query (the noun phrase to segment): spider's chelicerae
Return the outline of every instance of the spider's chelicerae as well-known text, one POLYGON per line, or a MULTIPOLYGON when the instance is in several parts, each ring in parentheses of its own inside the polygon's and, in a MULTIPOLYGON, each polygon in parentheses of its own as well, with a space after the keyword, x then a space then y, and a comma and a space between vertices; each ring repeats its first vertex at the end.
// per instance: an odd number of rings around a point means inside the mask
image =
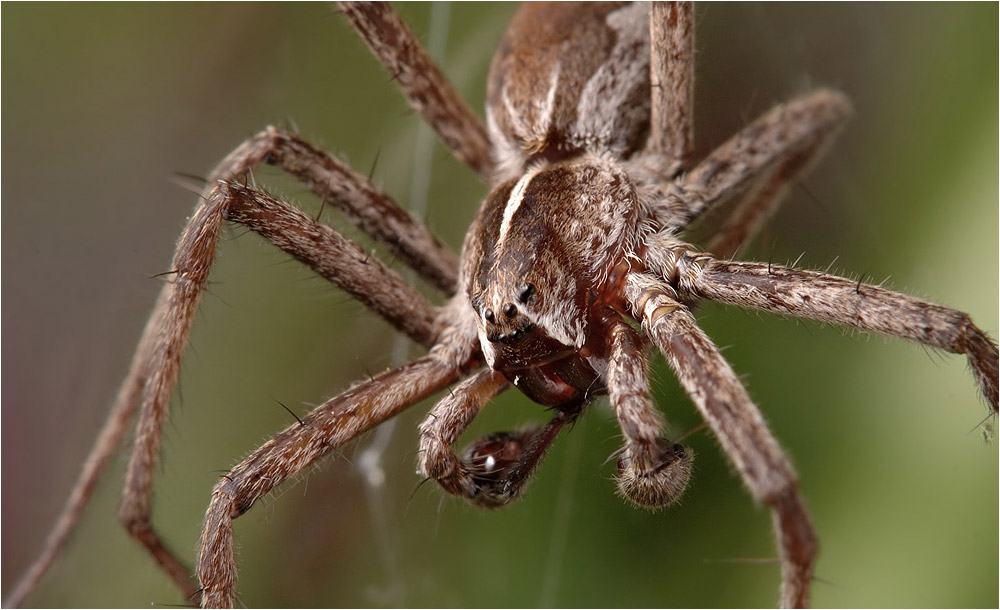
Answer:
MULTIPOLYGON (((776 127, 766 131, 764 135, 779 136, 786 129, 792 130, 803 129, 804 136, 798 136, 810 142, 808 146, 798 144, 806 148, 799 148, 786 144, 775 146, 773 142, 769 143, 764 152, 775 155, 774 160, 763 164, 764 168, 763 174, 770 178, 776 175, 776 168, 771 163, 779 162, 782 170, 791 173, 797 163, 804 161, 803 157, 812 152, 813 145, 818 146, 829 128, 839 121, 841 112, 843 108, 838 95, 833 93, 815 93, 806 95, 793 102, 791 106, 785 106, 786 110, 798 107, 806 111, 806 116, 801 117, 801 120, 789 121, 786 117, 776 123, 776 127), (821 121, 821 113, 813 112, 825 108, 832 109, 830 115, 821 121)), ((532 154, 552 157, 547 160, 549 165, 544 168, 533 166, 533 173, 530 180, 523 179, 511 173, 508 186, 509 193, 505 193, 497 207, 497 212, 493 229, 496 233, 495 241, 489 243, 507 243, 498 237, 501 233, 511 240, 518 238, 525 239, 531 235, 524 230, 532 225, 521 217, 528 213, 534 208, 530 205, 526 205, 525 202, 536 201, 543 201, 536 194, 529 190, 532 185, 537 186, 544 183, 546 179, 552 180, 551 172, 561 168, 566 169, 565 165, 560 166, 560 160, 564 154, 563 164, 567 159, 573 156, 574 151, 566 150, 575 146, 563 144, 563 146, 555 145, 547 146, 543 145, 537 150, 532 149, 532 154), (521 207, 517 207, 518 213, 514 213, 511 204, 512 199, 511 193, 517 193, 515 189, 519 185, 523 186, 520 199, 515 198, 512 200, 521 202, 521 207), (509 217, 505 214, 508 210, 512 210, 509 217)), ((549 334, 556 335, 560 332, 551 320, 547 322, 541 321, 542 314, 528 311, 532 302, 543 304, 550 293, 543 288, 559 285, 553 281, 528 281, 523 278, 530 278, 531 272, 539 272, 539 265, 533 265, 526 269, 518 278, 521 283, 514 284, 512 280, 508 280, 510 294, 514 296, 505 301, 501 300, 495 307, 487 307, 484 303, 479 306, 478 318, 486 329, 490 326, 487 318, 492 317, 502 324, 504 320, 503 314, 512 310, 506 307, 509 303, 514 306, 514 312, 508 317, 513 320, 518 320, 522 315, 529 313, 539 319, 531 319, 526 323, 535 324, 535 330, 525 331, 529 334, 549 327, 549 334), (492 310, 492 316, 487 315, 487 309, 492 310)), ((545 390, 539 390, 539 378, 532 379, 531 374, 538 375, 538 373, 522 373, 521 371, 513 372, 509 375, 512 381, 516 378, 530 385, 535 384, 534 390, 529 387, 529 392, 534 391, 536 396, 540 393, 550 402, 559 401, 566 405, 566 400, 573 401, 580 397, 572 389, 573 387, 582 388, 581 392, 596 393, 593 389, 608 384, 594 379, 595 375, 588 370, 596 368, 600 370, 601 366, 589 364, 587 368, 570 364, 568 368, 557 369, 549 365, 550 376, 542 375, 542 381, 553 382, 545 384, 545 390), (559 381, 570 382, 565 385, 553 381, 552 375, 558 376, 559 381)), ((626 256, 624 264, 618 264, 614 265, 616 272, 608 275, 616 281, 618 280, 635 282, 639 279, 629 280, 629 273, 638 274, 631 277, 638 277, 639 271, 644 267, 649 271, 660 274, 661 278, 671 280, 672 286, 682 288, 681 292, 676 295, 676 299, 680 301, 690 300, 692 295, 684 293, 685 286, 678 281, 680 276, 674 277, 674 271, 667 269, 658 270, 652 265, 661 264, 663 260, 671 260, 668 254, 660 258, 661 263, 655 263, 656 259, 652 258, 651 250, 655 252, 656 239, 646 236, 640 241, 646 245, 646 252, 640 254, 633 243, 631 248, 634 254, 639 255, 642 260, 636 260, 626 256)), ((618 319, 614 316, 607 317, 602 315, 599 320, 588 316, 586 329, 588 338, 580 351, 575 344, 572 351, 578 354, 584 351, 590 351, 588 363, 608 361, 618 361, 618 358, 613 358, 610 352, 606 353, 607 349, 597 338, 603 335, 593 329, 613 324, 618 319), (598 347, 586 344, 592 341, 598 341, 598 347)), ((606 292, 596 295, 602 297, 596 300, 607 308, 602 307, 600 311, 615 311, 617 315, 634 315, 641 319, 643 312, 634 310, 640 303, 643 296, 650 294, 644 285, 633 286, 638 292, 638 296, 633 299, 631 304, 626 297, 625 302, 615 302, 622 294, 616 290, 610 297, 606 292)), ((504 465, 503 456, 491 445, 486 447, 481 453, 483 464, 490 464, 492 459, 493 470, 490 477, 487 477, 487 489, 495 491, 488 494, 476 494, 482 504, 482 497, 491 498, 501 497, 509 492, 509 487, 503 482, 496 483, 497 464, 504 465)), ((656 441, 644 442, 640 439, 633 442, 634 447, 650 447, 664 448, 659 453, 661 461, 666 461, 675 466, 673 472, 677 472, 677 465, 683 465, 685 461, 681 454, 670 445, 656 441), (671 459, 665 459, 661 456, 666 456, 671 459)), ((650 168, 648 163, 639 163, 643 159, 650 159, 644 152, 642 155, 632 155, 624 165, 629 175, 629 180, 633 183, 637 181, 643 172, 656 171, 665 172, 670 170, 650 168)), ((645 151, 654 150, 658 147, 666 147, 662 150, 674 150, 670 154, 676 157, 684 157, 687 152, 684 136, 670 138, 664 143, 647 142, 641 148, 645 151)), ((656 206, 651 203, 660 198, 668 202, 678 200, 677 183, 674 183, 674 190, 658 191, 654 193, 634 197, 635 202, 646 204, 649 210, 655 210, 656 206)), ((670 303, 660 303, 656 308, 647 312, 651 318, 656 318, 656 323, 662 325, 662 320, 669 320, 683 312, 675 305, 670 303)), ((560 71, 558 79, 552 77, 553 70, 537 70, 531 72, 534 77, 541 79, 541 90, 547 94, 552 88, 544 85, 551 82, 571 79, 560 71)), ((698 177, 699 166, 704 170, 705 165, 699 165, 703 158, 699 157, 691 159, 689 165, 679 174, 682 185, 684 180, 692 180, 698 177)), ((608 330, 604 335, 614 337, 619 341, 640 341, 633 334, 633 327, 620 326, 615 329, 608 330)), ((872 295, 865 295, 865 290, 869 289, 855 279, 850 282, 850 291, 846 291, 852 302, 872 298, 872 295)), ((404 320, 399 323, 405 325, 412 322, 414 318, 411 314, 415 302, 411 299, 396 299, 394 302, 406 304, 404 320)), ((781 274, 778 265, 764 265, 763 269, 767 274, 763 277, 769 281, 781 274)), ((640 355, 646 352, 637 342, 634 349, 614 351, 623 358, 629 355, 640 355)), ((443 393, 445 404, 462 396, 461 386, 452 387, 452 393, 443 393)), ((671 108, 687 108, 683 94, 678 99, 669 100, 667 106, 671 108)), ((608 140, 605 134, 605 141, 598 138, 587 146, 610 146, 614 143, 608 140)), ((717 389, 727 387, 726 383, 716 380, 705 384, 705 387, 717 389)), ((517 437, 513 439, 523 441, 528 438, 527 444, 530 445, 541 437, 529 435, 517 437)), ((499 381, 491 381, 472 373, 469 378, 474 379, 479 379, 481 384, 496 383, 503 383, 499 381)), ((626 397, 630 396, 641 406, 647 402, 641 399, 641 391, 638 395, 640 399, 636 400, 637 393, 626 392, 626 397)), ((462 488, 461 480, 453 477, 446 479, 448 483, 454 487, 462 488)), ((637 364, 634 366, 621 369, 622 374, 639 371, 642 367, 637 364)), ((623 133, 632 133, 628 128, 610 131, 612 139, 623 133)), ((375 263, 371 261, 365 261, 366 266, 363 278, 370 278, 370 267, 375 263)), ((652 224, 646 223, 635 223, 647 231, 652 231, 657 227, 652 224)), ((687 188, 684 192, 684 196, 679 198, 686 201, 695 189, 687 188)), ((668 242, 664 247, 668 250, 680 247, 680 243, 668 242)), ((701 251, 713 249, 712 242, 700 244, 701 251)), ((543 103, 533 107, 536 114, 543 111, 547 106, 543 103)), ((456 320, 471 320, 470 316, 463 319, 462 314, 456 314, 449 319, 456 320)), ((498 280, 491 280, 488 287, 502 285, 502 277, 498 280)), ((626 466, 624 470, 628 473, 629 454, 625 452, 623 460, 626 466)), ((994 351, 988 359, 992 364, 995 373, 996 360, 994 351)), ((746 201, 753 198, 741 191, 738 198, 746 201)), ((549 430, 553 432, 562 421, 558 417, 555 424, 550 425, 549 430)), ((696 266, 704 264, 706 259, 694 259, 691 263, 696 266)), ((662 124, 665 128, 672 125, 676 127, 678 123, 674 121, 667 121, 662 124)), ((777 467, 768 467, 765 471, 769 474, 781 469, 777 467)), ((653 213, 652 222, 666 224, 669 220, 655 219, 653 213)), ((574 342, 561 335, 560 342, 564 344, 574 342)), ((496 335, 497 343, 504 346, 511 344, 507 341, 499 341, 500 337, 496 335)), ((518 248, 517 252, 528 250, 534 251, 540 248, 540 245, 530 249, 518 248)), ((620 202, 629 198, 626 196, 616 196, 615 201, 620 202)), ((551 262, 555 257, 543 257, 543 263, 551 262)), ((518 337, 513 343, 524 343, 524 337, 518 337)), ((521 453, 514 451, 514 455, 534 455, 530 452, 521 453)), ((619 113, 614 116, 628 118, 628 113, 619 113)), ((613 561, 627 561, 627 558, 615 557, 613 561)), ((751 317, 743 321, 748 324, 753 322, 755 318, 751 317)), ((588 220, 595 224, 600 224, 593 218, 588 215, 588 220)), ((591 61, 597 61, 601 59, 601 55, 596 55, 591 61)), ((506 479, 521 480, 516 476, 507 476, 506 479)), ((633 99, 628 107, 633 109, 636 105, 633 99)), ((616 222, 620 221, 621 213, 614 216, 616 222)), ((811 414, 804 412, 800 416, 805 419, 811 414)), ((592 134, 598 130, 588 128, 587 133, 592 134)), ((593 256, 587 256, 588 264, 594 260, 593 256)), ((579 190, 561 191, 579 194, 579 190)), ((681 91, 683 93, 683 88, 674 88, 673 92, 681 91)), ((560 108, 559 103, 548 107, 553 108, 560 108)), ((734 235, 724 230, 721 235, 734 235)), ((559 234, 564 236, 567 232, 560 229, 559 234)), ((713 158, 719 152, 710 154, 709 159, 713 158)), ((592 116, 600 112, 590 112, 587 116, 592 116)), ((545 217, 544 222, 549 222, 552 217, 545 217)), ((411 335, 418 331, 410 327, 411 335)), ((560 303, 574 300, 571 298, 560 301, 560 303)), ((507 334, 518 329, 507 329, 507 334)), ((660 518, 666 519, 670 517, 661 514, 660 518)), ((560 116, 554 110, 551 116, 560 116)), ((733 282, 726 282, 726 286, 732 286, 733 282)), ((470 341, 469 345, 476 345, 476 341, 470 341)), ((670 553, 671 549, 664 549, 664 553, 670 553)), ((706 198, 703 191, 700 195, 702 199, 706 198)), ((540 98, 543 102, 549 99, 548 97, 540 98)), ((681 266, 683 267, 685 259, 681 258, 681 266)), ((730 209, 740 210, 739 205, 730 209)), ((512 107, 516 109, 520 107, 515 103, 512 107)), ((749 405, 737 400, 737 404, 749 405)), ((854 450, 848 445, 844 446, 849 450, 854 450)), ((544 244, 550 244, 552 240, 547 240, 544 244)), ((992 397, 995 402, 995 388, 992 397)), ((422 455, 430 455, 429 450, 422 455)), ((615 38, 624 41, 625 37, 615 38)), ((721 175, 725 176, 726 172, 722 170, 721 175)), ((734 171, 731 167, 727 168, 730 172, 734 171)), ((425 448, 435 449, 432 447, 425 445, 425 448)), ((623 14, 617 18, 626 18, 623 14)), ((606 375, 602 375, 602 379, 608 378, 606 375)), ((567 409, 572 415, 573 409, 567 409)), ((537 48, 533 48, 532 53, 536 52, 537 48)), ((751 189, 750 193, 759 192, 751 189)), ((751 127, 757 123, 750 122, 751 127)), ((713 270, 709 266, 708 273, 713 270)), ((478 275, 470 272, 470 276, 478 275)), ((672 479, 678 481, 678 476, 672 479)), ((654 485, 654 491, 659 488, 654 485)), ((665 129, 658 132, 670 131, 665 129)), ((610 385, 611 390, 616 386, 610 385)), ((615 49, 613 45, 608 49, 615 49)), ((614 99, 612 97, 600 99, 614 99)), ((791 174, 785 178, 792 178, 791 174)), ((683 336, 690 336, 686 332, 683 336)), ((601 369, 598 373, 605 373, 601 369)), ((759 447, 756 443, 752 447, 759 447)), ((648 494, 641 497, 648 498, 648 494)), ((656 325, 653 329, 655 335, 656 325)), ((552 21, 544 21, 545 24, 552 21)), ((703 366, 700 370, 706 370, 703 366)), ((480 386, 480 390, 486 391, 480 386)), ((381 392, 379 396, 385 396, 381 392)), ((425 439, 425 443, 431 442, 425 439)), ((849 498, 843 501, 848 502, 849 498)), ((491 198, 487 198, 488 203, 491 198)), ((341 269, 338 273, 343 273, 341 269)), ((610 341, 613 346, 614 341, 610 341)), ((512 440, 509 436, 507 440, 512 440)), ((641 188, 637 191, 642 192, 641 188)), ((744 134, 748 132, 740 132, 744 134)))

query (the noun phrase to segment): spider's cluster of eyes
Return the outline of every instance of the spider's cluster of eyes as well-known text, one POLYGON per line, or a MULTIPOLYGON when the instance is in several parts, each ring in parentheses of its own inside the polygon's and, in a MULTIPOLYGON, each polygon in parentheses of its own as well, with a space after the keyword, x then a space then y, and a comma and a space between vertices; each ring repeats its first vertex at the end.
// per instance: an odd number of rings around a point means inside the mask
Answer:
MULTIPOLYGON (((496 330, 491 331, 487 337, 491 342, 503 342, 515 340, 521 336, 524 332, 529 332, 534 328, 534 324, 528 322, 522 327, 513 329, 508 333, 504 334, 496 330)), ((535 292, 535 286, 530 283, 524 283, 519 288, 517 297, 520 303, 526 304, 535 292)), ((514 303, 508 302, 502 306, 501 314, 506 318, 511 319, 515 317, 518 313, 517 307, 514 303)), ((490 324, 495 324, 497 321, 496 313, 490 308, 486 308, 482 314, 485 321, 490 324)))

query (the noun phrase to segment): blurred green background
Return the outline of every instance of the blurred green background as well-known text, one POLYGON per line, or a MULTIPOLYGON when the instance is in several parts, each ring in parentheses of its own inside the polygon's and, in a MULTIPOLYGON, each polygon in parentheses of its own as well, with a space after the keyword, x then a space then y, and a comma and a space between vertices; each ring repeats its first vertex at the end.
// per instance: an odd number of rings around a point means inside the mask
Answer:
MULTIPOLYGON (((2 578, 5 594, 40 547, 113 398, 159 284, 145 277, 167 269, 173 244, 196 198, 170 181, 174 171, 203 175, 235 145, 267 124, 293 121, 307 137, 344 157, 405 204, 409 204, 418 120, 345 23, 325 4, 50 4, 3 5, 2 201, 3 307, 2 578)), ((744 559, 775 556, 769 515, 749 498, 708 432, 687 438, 696 455, 693 480, 681 505, 654 514, 632 509, 615 495, 609 458, 621 439, 603 401, 558 442, 522 503, 486 514, 446 497, 413 474, 420 405, 401 417, 384 458, 388 487, 372 499, 354 465, 361 441, 257 506, 237 523, 241 601, 250 606, 770 606, 777 602, 778 566, 744 559)), ((824 268, 874 281, 968 311, 994 338, 998 335, 997 4, 811 5, 700 5, 698 12, 697 138, 702 154, 773 104, 818 85, 838 86, 853 98, 857 114, 826 158, 798 187, 746 257, 824 268)), ((986 414, 962 359, 896 341, 708 305, 698 316, 741 375, 795 464, 821 540, 814 599, 817 606, 996 606, 998 602, 998 458, 977 427, 986 414)), ((202 516, 217 475, 290 421, 275 399, 301 411, 390 363, 394 333, 343 295, 244 230, 229 230, 186 356, 156 487, 154 523, 181 556, 193 558, 202 516)), ((135 606, 185 603, 117 524, 115 514, 127 450, 121 449, 69 549, 28 602, 40 606, 135 606)), ((484 72, 512 6, 457 3, 449 9, 444 69, 477 111, 482 108, 484 72)), ((457 247, 485 189, 435 143, 426 220, 447 243, 457 247)), ((658 398, 676 437, 701 421, 660 359, 654 368, 658 398)), ((468 437, 545 417, 536 406, 510 392, 485 412, 468 437)), ((319 207, 299 186, 262 170, 257 179, 311 211, 319 207)), ((432 29, 429 4, 399 7, 421 37, 432 29)))

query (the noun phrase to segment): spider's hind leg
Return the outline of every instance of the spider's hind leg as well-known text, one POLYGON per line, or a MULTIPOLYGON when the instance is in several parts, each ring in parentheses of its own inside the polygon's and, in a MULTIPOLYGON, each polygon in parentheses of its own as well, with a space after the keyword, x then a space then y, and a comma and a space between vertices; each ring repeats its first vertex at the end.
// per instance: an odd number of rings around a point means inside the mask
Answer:
POLYGON ((399 86, 411 105, 429 124, 456 158, 468 166, 486 182, 490 180, 493 170, 489 141, 481 121, 456 92, 421 43, 387 2, 340 2, 339 5, 345 16, 399 86))
POLYGON ((652 158, 661 175, 672 176, 689 162, 693 146, 694 43, 695 25, 693 2, 652 2, 650 6, 650 36, 651 116, 650 135, 643 152, 652 158))
POLYGON ((236 597, 236 565, 232 521, 250 509, 256 501, 340 446, 454 381, 475 358, 475 341, 458 332, 425 356, 399 368, 388 371, 356 386, 319 406, 301 420, 273 437, 219 480, 213 491, 199 545, 197 573, 202 586, 202 607, 233 607, 236 597))
POLYGON ((750 235, 780 200, 784 184, 802 173, 825 149, 851 112, 850 101, 842 94, 832 90, 818 89, 771 109, 717 148, 688 172, 671 181, 655 170, 663 161, 656 155, 643 153, 626 162, 634 176, 641 177, 642 197, 651 202, 662 226, 676 232, 683 231, 709 211, 737 194, 743 194, 745 201, 736 208, 724 232, 733 232, 722 240, 736 246, 750 235))

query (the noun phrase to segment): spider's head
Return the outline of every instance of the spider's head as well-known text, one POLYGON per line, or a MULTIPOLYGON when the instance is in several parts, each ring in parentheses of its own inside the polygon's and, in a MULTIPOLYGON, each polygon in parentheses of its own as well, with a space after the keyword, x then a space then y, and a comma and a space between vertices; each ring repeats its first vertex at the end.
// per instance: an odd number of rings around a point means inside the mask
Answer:
POLYGON ((472 301, 476 312, 481 345, 488 363, 495 369, 515 369, 536 366, 574 352, 577 348, 575 339, 560 322, 549 315, 536 284, 529 281, 516 282, 495 282, 472 301))

